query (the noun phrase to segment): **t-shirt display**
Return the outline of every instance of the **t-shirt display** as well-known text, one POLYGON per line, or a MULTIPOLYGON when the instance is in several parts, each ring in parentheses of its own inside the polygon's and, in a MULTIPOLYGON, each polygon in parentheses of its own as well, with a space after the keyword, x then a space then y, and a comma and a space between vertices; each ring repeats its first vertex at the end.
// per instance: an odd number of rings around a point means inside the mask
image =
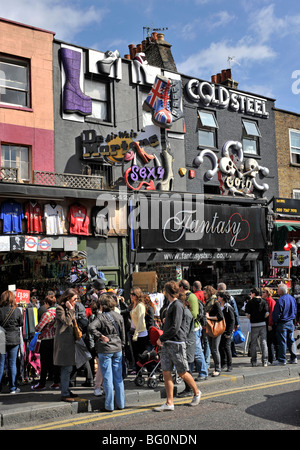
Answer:
POLYGON ((93 234, 96 236, 107 238, 108 228, 108 210, 106 206, 96 206, 92 208, 91 215, 91 222, 93 234))
POLYGON ((2 203, 0 217, 3 221, 3 234, 13 234, 22 233, 22 220, 24 217, 22 206, 18 202, 10 201, 12 202, 7 201, 7 202, 2 203))
POLYGON ((88 235, 89 218, 87 214, 87 210, 85 206, 76 203, 76 204, 71 205, 69 211, 67 218, 69 222, 70 226, 69 231, 70 234, 83 235, 88 235))
POLYGON ((43 232, 42 221, 42 208, 40 204, 33 200, 30 200, 29 202, 25 204, 25 217, 27 220, 27 232, 30 233, 36 234, 41 233, 43 232))
POLYGON ((44 206, 44 214, 46 230, 46 234, 49 235, 54 235, 63 234, 64 232, 64 228, 65 216, 64 211, 62 206, 58 205, 55 203, 49 203, 44 206))

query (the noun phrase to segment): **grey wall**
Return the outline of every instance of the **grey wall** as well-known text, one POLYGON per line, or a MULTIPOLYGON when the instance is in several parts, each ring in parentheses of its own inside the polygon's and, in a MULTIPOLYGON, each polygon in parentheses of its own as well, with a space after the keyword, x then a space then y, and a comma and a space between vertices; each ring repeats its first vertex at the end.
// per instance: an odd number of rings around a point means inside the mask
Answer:
MULTIPOLYGON (((252 157, 258 161, 259 165, 269 167, 269 176, 264 178, 262 182, 269 184, 270 188, 263 194, 257 195, 266 197, 270 199, 274 196, 278 195, 278 184, 277 161, 275 137, 274 105, 274 101, 267 99, 267 110, 269 113, 269 118, 254 117, 227 109, 223 109, 210 106, 206 107, 200 102, 196 103, 190 100, 185 93, 185 87, 183 93, 184 114, 185 114, 187 132, 185 141, 186 149, 186 164, 187 168, 193 167, 193 159, 200 154, 201 148, 198 148, 197 123, 197 109, 214 111, 219 127, 217 131, 217 149, 214 151, 219 159, 221 156, 221 151, 223 144, 227 141, 232 140, 242 142, 242 118, 253 120, 257 121, 261 134, 260 143, 260 156, 244 154, 244 159, 248 157, 252 157)), ((202 193, 206 182, 204 180, 204 173, 213 166, 208 158, 204 158, 204 162, 198 169, 194 165, 196 176, 194 180, 187 180, 187 187, 188 191, 202 193)), ((208 183, 219 186, 217 175, 208 183)), ((190 78, 183 76, 183 84, 186 85, 190 78)), ((256 95, 261 98, 262 96, 252 93, 253 97, 256 95)))

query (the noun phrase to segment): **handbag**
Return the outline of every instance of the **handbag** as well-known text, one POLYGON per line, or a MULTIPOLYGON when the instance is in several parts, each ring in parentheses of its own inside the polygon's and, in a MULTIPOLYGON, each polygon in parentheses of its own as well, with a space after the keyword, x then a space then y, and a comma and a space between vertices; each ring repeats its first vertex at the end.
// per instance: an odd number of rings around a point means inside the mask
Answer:
POLYGON ((221 321, 217 321, 211 320, 207 318, 206 329, 206 333, 211 337, 217 337, 224 333, 224 332, 226 329, 226 323, 224 317, 221 321))
POLYGON ((88 361, 93 357, 87 348, 83 340, 84 339, 79 338, 75 343, 75 363, 77 370, 81 367, 88 361))
POLYGON ((234 344, 239 344, 245 342, 246 339, 244 335, 241 331, 242 330, 238 329, 234 332, 233 337, 234 344))
POLYGON ((82 333, 78 325, 76 320, 74 320, 73 323, 74 336, 75 340, 76 341, 80 339, 81 339, 82 335, 82 333))

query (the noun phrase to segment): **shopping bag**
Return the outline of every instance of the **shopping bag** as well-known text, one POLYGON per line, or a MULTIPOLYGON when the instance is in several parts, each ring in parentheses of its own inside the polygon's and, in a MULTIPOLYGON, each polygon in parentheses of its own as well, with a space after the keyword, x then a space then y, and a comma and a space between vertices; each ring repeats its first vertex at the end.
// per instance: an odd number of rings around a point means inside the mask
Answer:
POLYGON ((242 330, 238 329, 234 332, 233 337, 234 344, 239 344, 245 342, 245 339, 246 341, 244 334, 240 331, 242 330))

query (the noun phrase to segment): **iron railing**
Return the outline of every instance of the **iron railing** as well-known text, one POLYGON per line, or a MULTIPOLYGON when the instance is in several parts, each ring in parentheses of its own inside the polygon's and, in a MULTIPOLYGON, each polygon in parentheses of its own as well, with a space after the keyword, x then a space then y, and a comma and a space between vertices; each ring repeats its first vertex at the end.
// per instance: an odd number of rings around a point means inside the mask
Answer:
MULTIPOLYGON (((104 186, 104 180, 102 176, 96 175, 87 175, 63 173, 57 173, 45 171, 33 171, 32 183, 28 184, 38 185, 69 188, 80 189, 103 190, 104 186)), ((19 168, 8 168, 0 167, 0 181, 5 182, 10 182, 14 183, 23 182, 19 178, 19 168)))

